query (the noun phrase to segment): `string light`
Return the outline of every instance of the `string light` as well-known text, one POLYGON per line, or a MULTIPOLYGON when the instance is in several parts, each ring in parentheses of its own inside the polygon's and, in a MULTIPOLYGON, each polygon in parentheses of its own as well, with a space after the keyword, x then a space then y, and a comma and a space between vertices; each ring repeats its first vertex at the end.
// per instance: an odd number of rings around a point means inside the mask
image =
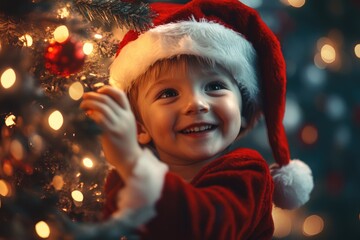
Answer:
POLYGON ((0 180, 0 195, 5 197, 9 195, 10 195, 10 190, 8 186, 7 182, 3 181, 5 180, 0 180))
POLYGON ((72 99, 76 101, 77 100, 78 100, 82 97, 84 93, 84 89, 82 84, 79 82, 74 82, 69 88, 69 95, 72 99))
POLYGON ((94 164, 92 160, 90 158, 86 157, 82 160, 84 166, 88 168, 92 168, 94 164))
POLYGON ((94 48, 92 43, 86 42, 83 46, 83 51, 85 55, 90 55, 93 51, 94 48))
POLYGON ((64 181, 62 176, 58 175, 57 175, 53 177, 52 182, 53 187, 57 190, 58 190, 58 191, 62 189, 64 185, 64 181))
POLYGON ((49 126, 53 129, 55 130, 59 130, 62 127, 63 123, 63 117, 60 111, 56 110, 55 111, 51 113, 48 119, 49 126))
POLYGON ((15 121, 16 119, 16 117, 15 116, 11 114, 12 115, 7 116, 5 120, 5 125, 9 127, 12 126, 16 125, 15 121))
POLYGON ((24 35, 20 37, 19 36, 19 40, 23 42, 23 44, 25 47, 29 47, 32 46, 33 42, 33 38, 28 34, 26 34, 24 35))
POLYGON ((50 235, 50 228, 46 222, 44 221, 38 221, 40 222, 36 223, 35 227, 36 233, 37 233, 39 237, 44 238, 48 238, 50 235))
POLYGON ((1 83, 4 88, 7 89, 13 86, 16 80, 16 75, 15 71, 11 68, 7 68, 9 69, 5 70, 1 76, 1 83))
POLYGON ((67 27, 64 25, 62 25, 58 27, 54 30, 54 37, 55 41, 59 42, 60 43, 64 42, 68 39, 69 35, 69 31, 67 27))
POLYGON ((324 226, 324 222, 322 218, 320 216, 316 215, 312 215, 308 217, 307 217, 304 222, 303 225, 303 234, 307 236, 312 236, 317 235, 323 231, 324 226))
POLYGON ((77 190, 73 190, 75 191, 72 191, 71 195, 74 200, 74 201, 78 202, 82 202, 84 198, 84 197, 81 191, 77 190))
POLYGON ((95 33, 94 38, 98 39, 102 39, 104 37, 100 34, 96 34, 95 33))

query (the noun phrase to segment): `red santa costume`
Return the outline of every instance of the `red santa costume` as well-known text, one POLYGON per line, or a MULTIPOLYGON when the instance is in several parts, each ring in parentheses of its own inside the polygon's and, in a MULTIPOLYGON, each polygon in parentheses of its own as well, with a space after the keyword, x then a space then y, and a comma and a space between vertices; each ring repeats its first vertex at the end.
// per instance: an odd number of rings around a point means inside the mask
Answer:
POLYGON ((169 172, 167 166, 159 161, 148 149, 134 168, 133 177, 124 183, 114 170, 109 174, 105 189, 107 199, 105 207, 107 217, 120 219, 129 226, 139 229, 142 239, 271 239, 273 231, 272 212, 272 203, 283 208, 296 208, 307 202, 313 186, 311 172, 307 165, 298 160, 290 160, 289 150, 282 121, 284 114, 286 86, 285 65, 278 40, 261 19, 256 11, 235 0, 195 0, 183 5, 166 3, 156 3, 150 4, 151 9, 158 14, 151 29, 143 33, 128 31, 120 45, 119 51, 110 70, 110 83, 126 91, 131 87, 134 80, 158 60, 165 59, 184 54, 198 56, 212 60, 226 68, 240 85, 246 88, 251 100, 260 102, 267 126, 268 136, 276 164, 270 168, 264 159, 256 151, 248 149, 239 149, 224 155, 203 167, 191 182, 187 183, 178 176, 169 172))

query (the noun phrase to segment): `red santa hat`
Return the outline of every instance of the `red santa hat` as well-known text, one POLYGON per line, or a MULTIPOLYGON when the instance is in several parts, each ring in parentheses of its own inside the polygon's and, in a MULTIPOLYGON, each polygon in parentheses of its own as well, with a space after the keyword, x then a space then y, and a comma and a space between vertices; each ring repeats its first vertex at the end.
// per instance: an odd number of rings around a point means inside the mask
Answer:
POLYGON ((313 187, 313 182, 311 170, 305 163, 299 160, 290 160, 290 153, 284 127, 282 123, 285 109, 286 91, 286 73, 285 64, 280 45, 276 37, 261 19, 256 11, 236 0, 194 0, 186 4, 158 3, 150 4, 151 9, 158 14, 151 29, 142 33, 131 31, 127 33, 120 44, 118 53, 110 69, 110 83, 122 89, 127 90, 131 87, 137 77, 144 73, 156 61, 180 55, 194 55, 213 61, 225 67, 239 84, 247 90, 250 100, 255 101, 260 100, 267 127, 268 138, 276 164, 271 167, 271 173, 273 177, 275 186, 273 200, 276 206, 283 208, 296 208, 307 202, 313 187))

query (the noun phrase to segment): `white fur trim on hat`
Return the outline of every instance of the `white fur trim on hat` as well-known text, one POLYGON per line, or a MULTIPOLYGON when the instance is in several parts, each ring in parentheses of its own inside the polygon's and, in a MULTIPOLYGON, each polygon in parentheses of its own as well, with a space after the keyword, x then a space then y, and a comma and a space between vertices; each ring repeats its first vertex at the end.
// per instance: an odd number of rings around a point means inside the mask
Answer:
POLYGON ((198 21, 192 19, 190 20, 160 25, 140 35, 137 39, 126 44, 120 51, 110 68, 110 84, 117 86, 121 89, 128 90, 131 86, 136 78, 147 71, 147 69, 157 61, 162 59, 166 59, 180 55, 192 55, 201 57, 217 63, 229 71, 237 82, 248 91, 250 99, 255 99, 258 92, 257 74, 255 68, 256 54, 252 44, 248 41, 240 34, 217 23, 204 20, 198 21))
POLYGON ((291 160, 289 164, 279 168, 277 164, 275 164, 270 167, 271 175, 273 176, 274 184, 275 189, 274 190, 273 201, 277 207, 288 209, 291 209, 299 207, 306 203, 309 200, 311 191, 312 191, 314 184, 311 170, 308 165, 303 162, 299 160, 295 159, 296 160, 291 160))

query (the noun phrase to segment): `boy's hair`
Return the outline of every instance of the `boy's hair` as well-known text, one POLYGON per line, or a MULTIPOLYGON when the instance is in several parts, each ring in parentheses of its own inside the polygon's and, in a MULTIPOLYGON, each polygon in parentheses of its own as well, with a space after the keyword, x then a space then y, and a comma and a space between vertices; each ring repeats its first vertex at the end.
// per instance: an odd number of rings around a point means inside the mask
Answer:
MULTIPOLYGON (((162 72, 169 72, 174 74, 174 77, 178 71, 188 71, 189 66, 197 65, 197 66, 205 68, 209 68, 220 67, 222 70, 227 71, 224 67, 211 60, 196 56, 190 55, 180 55, 171 58, 159 60, 151 66, 149 67, 147 71, 138 77, 133 83, 133 84, 126 92, 129 99, 132 110, 138 122, 143 122, 141 114, 139 111, 139 101, 138 103, 139 89, 143 87, 145 83, 151 79, 157 79, 162 72), (171 70, 176 66, 176 72, 171 70)), ((239 88, 241 94, 242 102, 241 110, 242 118, 242 124, 241 129, 239 135, 242 135, 250 129, 252 128, 259 118, 260 114, 260 108, 259 101, 254 100, 248 97, 248 93, 246 88, 237 84, 239 88)), ((236 83, 234 79, 232 80, 236 83)))

